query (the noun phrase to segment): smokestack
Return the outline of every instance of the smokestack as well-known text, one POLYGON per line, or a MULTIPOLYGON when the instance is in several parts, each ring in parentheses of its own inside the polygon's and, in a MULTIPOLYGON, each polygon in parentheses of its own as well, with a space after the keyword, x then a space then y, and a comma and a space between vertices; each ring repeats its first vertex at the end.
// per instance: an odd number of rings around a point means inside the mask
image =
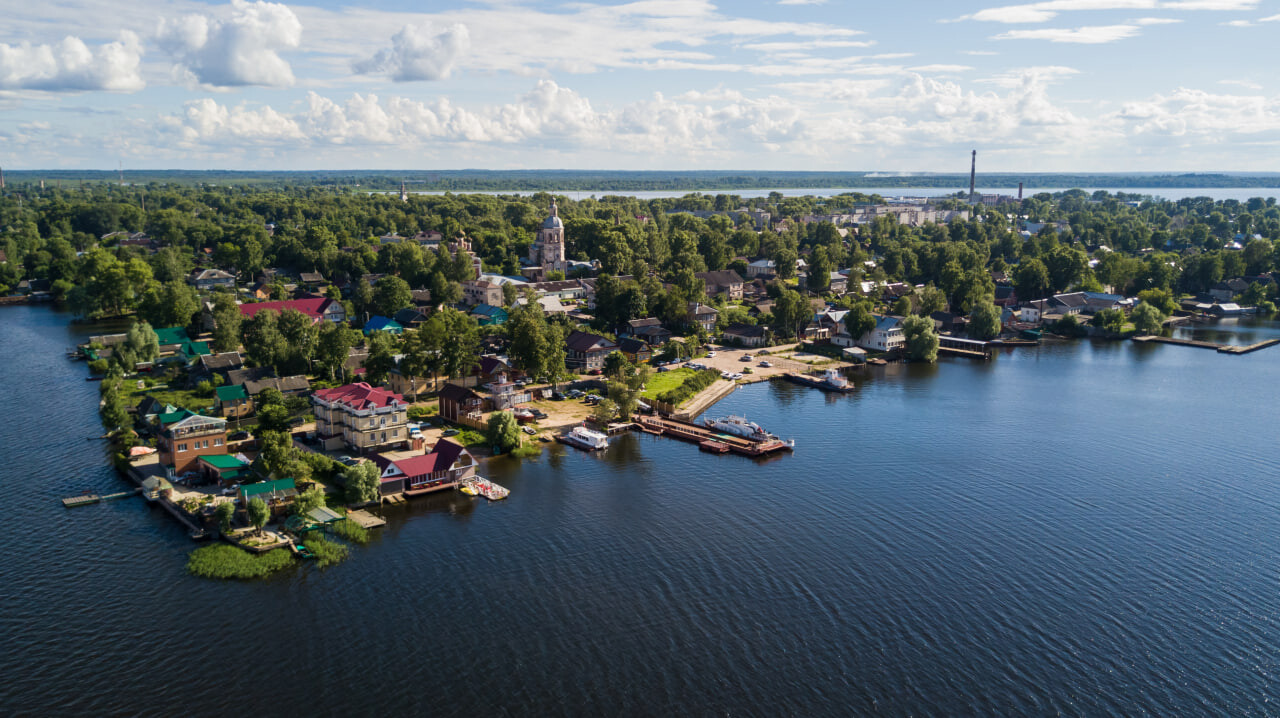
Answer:
POLYGON ((1018 194, 1018 200, 1021 202, 1023 199, 1023 189, 1024 183, 1019 181, 1018 194))
POLYGON ((972 150, 970 186, 969 198, 971 203, 974 201, 975 188, 976 184, 976 150, 972 150))
POLYGON ((0 190, 3 190, 5 188, 5 184, 3 172, 3 168, 0 168, 0 190))

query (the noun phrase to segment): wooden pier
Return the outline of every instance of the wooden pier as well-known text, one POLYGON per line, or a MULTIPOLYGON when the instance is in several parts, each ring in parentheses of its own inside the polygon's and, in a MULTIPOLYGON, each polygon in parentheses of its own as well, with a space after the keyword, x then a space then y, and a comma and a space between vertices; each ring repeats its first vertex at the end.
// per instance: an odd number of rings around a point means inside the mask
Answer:
POLYGON ((843 387, 835 386, 827 383, 821 379, 810 375, 793 372, 788 372, 781 377, 793 383, 819 389, 826 392, 843 394, 852 393, 854 390, 853 384, 849 384, 843 387))
POLYGON ((346 515, 348 519, 365 529, 381 527, 386 525, 386 521, 363 510, 350 510, 346 515))
POLYGON ((1280 339, 1269 339, 1249 345, 1233 345, 1195 340, 1172 338, 1150 335, 1133 337, 1133 341, 1141 343, 1160 343, 1194 347, 1215 350, 1220 353, 1236 355, 1251 353, 1280 343, 1280 339))
POLYGON ((791 445, 776 439, 760 442, 753 441, 743 438, 715 432, 708 428, 684 421, 658 417, 638 416, 635 422, 647 433, 659 433, 700 445, 706 442, 725 445, 728 451, 751 457, 763 456, 791 449, 791 445))
POLYGON ((69 497, 61 499, 63 505, 67 508, 71 508, 121 499, 136 496, 143 490, 139 488, 134 490, 103 495, 92 493, 88 493, 77 496, 69 497))

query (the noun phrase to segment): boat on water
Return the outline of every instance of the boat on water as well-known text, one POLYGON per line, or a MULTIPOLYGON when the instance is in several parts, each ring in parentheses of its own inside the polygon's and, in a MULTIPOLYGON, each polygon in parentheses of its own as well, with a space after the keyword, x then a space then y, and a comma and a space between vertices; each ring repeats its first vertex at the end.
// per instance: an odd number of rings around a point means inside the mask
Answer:
POLYGON ((559 441, 585 450, 592 451, 604 449, 608 447, 608 435, 581 426, 577 426, 567 433, 556 437, 559 441))
POLYGON ((479 493, 473 485, 468 483, 461 485, 459 489, 461 492, 470 496, 477 496, 479 493))
POLYGON ((821 377, 795 373, 789 374, 787 378, 796 383, 821 389, 825 391, 844 393, 852 392, 854 388, 853 383, 840 374, 839 370, 830 368, 825 370, 821 377))
POLYGON ((753 441, 767 441, 777 438, 767 432, 756 423, 748 421, 745 417, 731 415, 723 418, 705 418, 702 423, 709 429, 726 434, 743 438, 753 441))

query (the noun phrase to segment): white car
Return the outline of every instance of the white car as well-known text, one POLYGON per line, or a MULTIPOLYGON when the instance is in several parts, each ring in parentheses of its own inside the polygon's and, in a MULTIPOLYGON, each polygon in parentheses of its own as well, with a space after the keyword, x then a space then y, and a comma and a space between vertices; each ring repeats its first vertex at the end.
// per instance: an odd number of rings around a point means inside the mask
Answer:
POLYGON ((717 355, 715 351, 708 351, 706 356, 709 358, 713 358, 717 355))

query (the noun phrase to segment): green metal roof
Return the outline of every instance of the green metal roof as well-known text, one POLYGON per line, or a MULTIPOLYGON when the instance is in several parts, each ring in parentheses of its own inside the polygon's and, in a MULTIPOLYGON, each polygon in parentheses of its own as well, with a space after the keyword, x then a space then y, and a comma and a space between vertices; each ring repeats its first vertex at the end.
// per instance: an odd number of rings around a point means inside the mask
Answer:
POLYGON ((168 327, 154 330, 161 346, 170 345, 181 344, 191 341, 184 327, 168 327))
POLYGON ((256 496, 267 494, 281 493, 291 491, 296 494, 296 488, 294 480, 290 478, 271 481, 266 481, 254 484, 250 484, 242 485, 240 489, 242 496, 246 499, 256 496))
POLYGON ((199 457, 201 461, 205 462, 217 469, 221 470, 240 469, 245 468, 247 464, 234 456, 224 454, 216 455, 203 455, 199 457))
POLYGON ((215 389, 215 393, 219 401, 231 401, 239 399, 246 400, 249 398, 248 394, 243 385, 238 384, 236 385, 220 386, 215 389))
POLYGON ((192 411, 184 409, 168 413, 163 413, 158 416, 158 420, 161 426, 165 426, 195 415, 192 411))
POLYGON ((200 356, 209 355, 212 353, 207 342, 193 342, 189 341, 182 344, 180 351, 185 355, 192 358, 200 356))

